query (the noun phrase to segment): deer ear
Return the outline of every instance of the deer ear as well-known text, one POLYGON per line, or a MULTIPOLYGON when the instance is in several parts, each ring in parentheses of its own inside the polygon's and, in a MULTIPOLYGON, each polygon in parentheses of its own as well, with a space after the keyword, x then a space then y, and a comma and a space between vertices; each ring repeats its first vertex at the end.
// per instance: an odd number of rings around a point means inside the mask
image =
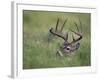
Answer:
POLYGON ((76 45, 76 49, 78 49, 80 47, 80 43, 78 42, 76 45))

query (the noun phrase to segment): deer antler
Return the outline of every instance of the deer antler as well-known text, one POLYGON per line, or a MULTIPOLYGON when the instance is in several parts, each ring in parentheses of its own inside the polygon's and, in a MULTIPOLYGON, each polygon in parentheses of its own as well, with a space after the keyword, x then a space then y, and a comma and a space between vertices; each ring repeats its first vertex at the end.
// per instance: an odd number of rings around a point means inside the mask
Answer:
POLYGON ((54 31, 52 27, 50 30, 50 32, 55 35, 61 38, 65 41, 69 40, 68 39, 68 32, 65 37, 62 32, 62 31, 67 20, 68 19, 65 20, 59 32, 58 30, 59 18, 58 18, 55 30, 54 31))
POLYGON ((68 40, 68 33, 66 33, 66 37, 62 32, 62 31, 64 27, 67 20, 68 19, 65 20, 60 30, 58 31, 59 18, 58 18, 55 30, 52 28, 50 30, 51 33, 61 38, 66 42, 69 44, 72 44, 77 42, 81 40, 83 35, 82 34, 82 24, 79 18, 79 21, 81 29, 81 32, 79 29, 77 23, 74 23, 76 28, 78 32, 76 32, 71 29, 69 30, 79 36, 79 38, 75 39, 73 35, 72 34, 73 41, 69 43, 67 40, 68 40))
POLYGON ((73 35, 72 38, 73 36, 73 40, 70 44, 76 43, 77 42, 81 40, 83 36, 82 33, 82 24, 80 20, 81 19, 79 19, 81 30, 81 32, 80 32, 77 24, 75 23, 74 23, 76 27, 78 32, 76 32, 72 30, 69 30, 79 36, 79 38, 75 39, 73 35))

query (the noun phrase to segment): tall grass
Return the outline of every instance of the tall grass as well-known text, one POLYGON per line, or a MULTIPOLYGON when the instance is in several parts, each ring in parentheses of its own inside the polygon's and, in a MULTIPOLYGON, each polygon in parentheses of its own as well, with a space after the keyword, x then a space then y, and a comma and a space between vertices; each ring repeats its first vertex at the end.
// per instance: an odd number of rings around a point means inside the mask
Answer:
MULTIPOLYGON (((55 12, 37 11, 32 11, 24 10, 23 13, 23 31, 24 35, 23 36, 24 40, 23 49, 23 68, 26 69, 43 68, 63 67, 68 67, 83 66, 87 66, 91 65, 91 42, 90 25, 90 16, 92 16, 88 13, 71 13, 59 12, 55 12), (65 57, 62 57, 56 56, 56 52, 59 47, 63 42, 63 40, 57 37, 54 37, 51 33, 50 35, 49 30, 52 26, 54 28, 56 24, 56 22, 59 17, 60 19, 60 23, 59 25, 61 26, 65 19, 68 18, 68 20, 66 24, 65 25, 63 32, 69 31, 67 30, 70 29, 76 30, 75 27, 74 22, 76 22, 79 26, 79 17, 81 21, 83 26, 82 25, 83 35, 84 33, 80 48, 76 51, 75 50, 74 55, 65 57)), ((71 34, 73 34, 69 32, 69 41, 71 41, 71 34)))

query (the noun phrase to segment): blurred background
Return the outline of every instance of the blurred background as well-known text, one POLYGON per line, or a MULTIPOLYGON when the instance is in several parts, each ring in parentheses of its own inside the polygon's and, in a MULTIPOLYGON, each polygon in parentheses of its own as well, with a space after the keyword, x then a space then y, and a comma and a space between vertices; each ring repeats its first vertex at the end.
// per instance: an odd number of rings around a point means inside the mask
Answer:
POLYGON ((91 64, 91 29, 91 14, 89 13, 77 13, 71 12, 73 13, 67 12, 61 12, 37 11, 24 10, 23 13, 23 42, 23 69, 27 69, 42 68, 48 68, 63 67, 67 67, 84 66, 90 66, 91 64), (83 39, 81 40, 81 44, 80 48, 76 51, 74 53, 76 54, 72 56, 62 57, 57 57, 56 54, 57 50, 63 42, 63 40, 57 37, 55 38, 51 33, 50 35, 49 29, 52 28, 50 27, 55 28, 58 17, 60 19, 59 26, 59 27, 62 26, 63 22, 67 19, 68 19, 66 23, 63 31, 64 33, 69 32, 69 36, 68 40, 69 42, 72 41, 72 33, 68 30, 71 29, 77 31, 76 27, 75 26, 74 22, 76 22, 80 29, 79 18, 82 24, 83 39))

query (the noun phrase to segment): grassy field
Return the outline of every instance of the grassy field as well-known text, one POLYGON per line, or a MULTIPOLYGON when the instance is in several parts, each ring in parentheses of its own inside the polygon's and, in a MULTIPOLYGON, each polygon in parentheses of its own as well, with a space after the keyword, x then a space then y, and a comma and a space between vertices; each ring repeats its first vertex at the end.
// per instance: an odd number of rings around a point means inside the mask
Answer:
MULTIPOLYGON (((54 12, 36 11, 32 11, 24 10, 23 13, 23 34, 24 32, 23 38, 24 42, 23 43, 23 69, 28 69, 45 68, 63 67, 67 67, 84 66, 90 66, 91 64, 91 36, 90 32, 91 28, 90 26, 91 19, 91 15, 88 13, 70 13, 58 12, 54 12), (63 40, 59 38, 55 37, 49 33, 49 29, 52 27, 54 28, 56 25, 57 19, 60 18, 60 22, 59 25, 60 27, 66 18, 68 19, 67 23, 66 23, 64 28, 64 32, 68 31, 68 29, 71 29, 76 30, 74 23, 75 21, 79 26, 79 17, 81 21, 83 26, 82 25, 83 35, 83 39, 81 40, 81 44, 80 48, 76 51, 75 52, 74 51, 75 55, 64 57, 60 57, 55 54, 60 45, 63 43, 63 40)), ((69 31, 69 41, 71 41, 71 34, 69 31)))

